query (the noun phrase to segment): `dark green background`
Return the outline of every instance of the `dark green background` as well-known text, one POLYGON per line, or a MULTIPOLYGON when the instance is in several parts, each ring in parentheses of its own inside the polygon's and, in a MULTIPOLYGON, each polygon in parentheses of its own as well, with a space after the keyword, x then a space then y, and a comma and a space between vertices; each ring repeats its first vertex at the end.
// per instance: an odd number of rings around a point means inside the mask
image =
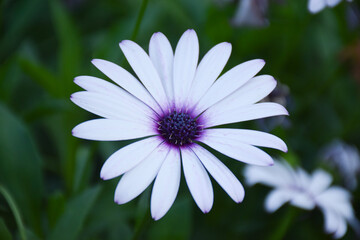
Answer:
MULTIPOLYGON (((354 69, 360 67, 359 41, 359 27, 350 29, 346 20, 347 3, 342 3, 335 8, 325 10, 315 15, 308 13, 306 1, 289 0, 280 5, 271 0, 268 14, 270 25, 264 28, 234 27, 229 23, 237 7, 236 1, 220 5, 210 0, 149 0, 137 34, 134 30, 142 2, 142 0, 85 0, 81 1, 37 0, 1 0, 0 8, 0 183, 17 207, 24 224, 23 234, 29 239, 110 239, 331 239, 323 231, 323 218, 319 209, 309 212, 286 205, 272 215, 264 212, 263 203, 269 189, 261 186, 245 187, 246 195, 243 203, 236 205, 214 181, 215 199, 212 211, 205 215, 196 207, 183 178, 177 199, 167 215, 155 223, 149 213, 149 189, 135 200, 127 204, 119 206, 112 201, 117 179, 103 182, 99 177, 100 167, 109 155, 126 142, 95 142, 76 139, 71 134, 71 130, 76 124, 94 117, 70 102, 69 95, 80 89, 73 82, 74 77, 81 75, 91 75, 106 78, 89 63, 94 57, 116 62, 132 72, 117 44, 122 40, 134 38, 146 51, 151 34, 160 30, 168 37, 174 48, 182 33, 189 28, 195 29, 199 37, 201 58, 213 45, 223 41, 232 42, 233 52, 225 70, 245 61, 255 58, 265 59, 267 63, 261 73, 273 75, 279 82, 289 87, 291 93, 287 98, 287 108, 290 114, 286 128, 280 125, 270 130, 288 143, 289 153, 281 155, 294 164, 300 165, 310 172, 321 165, 319 151, 335 138, 360 147, 360 79, 354 75, 354 69)), ((20 232, 8 199, 3 194, 0 198, 0 239, 21 239, 20 232)), ((243 183, 242 170, 245 164, 218 155, 243 183)), ((263 129, 258 122, 246 123, 247 128, 263 129)), ((359 203, 359 187, 353 193, 353 202, 359 203)), ((351 229, 346 234, 346 239, 353 239, 355 235, 351 229)), ((342 185, 341 180, 334 171, 335 184, 342 185)), ((279 151, 267 151, 276 157, 279 151)), ((359 205, 355 203, 355 210, 359 213, 359 205)), ((239 128, 245 124, 234 124, 239 128)), ((358 7, 355 2, 352 7, 358 7)))

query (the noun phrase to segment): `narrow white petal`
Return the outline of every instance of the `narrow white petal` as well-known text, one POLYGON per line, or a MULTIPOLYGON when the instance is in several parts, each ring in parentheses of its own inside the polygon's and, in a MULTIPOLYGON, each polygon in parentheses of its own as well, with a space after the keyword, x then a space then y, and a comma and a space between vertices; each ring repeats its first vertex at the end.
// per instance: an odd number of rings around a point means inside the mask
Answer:
POLYGON ((182 35, 178 43, 175 51, 173 76, 175 104, 179 107, 183 107, 182 105, 187 97, 189 93, 190 88, 194 78, 197 66, 199 54, 199 45, 197 36, 195 30, 189 29, 182 35))
POLYGON ((167 99, 166 94, 157 71, 156 70, 148 55, 139 45, 132 41, 128 40, 123 40, 119 45, 125 56, 127 60, 136 74, 147 89, 162 107, 165 107, 167 104, 167 99))
POLYGON ((157 176, 153 188, 151 198, 151 214, 155 221, 163 217, 168 211, 172 205, 175 200, 179 188, 181 175, 181 162, 179 149, 171 149, 168 155, 163 163, 157 176))
POLYGON ((100 174, 101 178, 105 180, 111 179, 115 177, 119 176, 126 172, 130 170, 137 165, 142 161, 161 143, 158 138, 150 137, 151 138, 144 139, 128 145, 120 149, 111 155, 106 161, 102 167, 100 174), (141 151, 138 150, 141 149, 141 151))
POLYGON ((209 107, 213 105, 235 91, 253 77, 262 69, 265 64, 264 60, 257 59, 255 60, 251 60, 236 66, 221 76, 210 88, 201 99, 196 107, 196 109, 200 112, 204 111, 209 107))
POLYGON ((324 228, 325 228, 325 232, 332 234, 335 233, 338 228, 339 224, 340 224, 339 221, 341 221, 340 216, 335 212, 325 208, 321 208, 322 211, 324 216, 325 223, 324 228))
POLYGON ((326 6, 326 2, 325 1, 327 0, 309 0, 308 4, 308 8, 310 12, 315 14, 316 13, 320 11, 326 6))
POLYGON ((347 230, 347 223, 345 219, 340 217, 338 220, 338 227, 336 231, 333 236, 337 239, 342 238, 345 234, 347 230))
POLYGON ((139 121, 145 123, 151 122, 151 117, 153 114, 152 110, 145 105, 140 102, 135 103, 136 99, 128 99, 124 96, 116 96, 109 94, 107 95, 94 92, 84 91, 80 92, 77 92, 71 95, 71 101, 80 107, 90 112, 102 117, 112 119, 126 120, 131 121, 139 121))
POLYGON ((268 166, 273 165, 273 161, 271 157, 266 153, 260 149, 250 145, 239 142, 234 142, 233 140, 224 138, 220 139, 207 136, 205 136, 199 140, 214 149, 232 158, 245 163, 257 165, 262 166, 268 166))
POLYGON ((333 7, 335 6, 341 2, 341 0, 326 0, 328 6, 333 7))
POLYGON ((170 43, 164 34, 158 32, 153 34, 150 40, 149 49, 149 55, 152 62, 158 73, 164 87, 167 96, 170 102, 172 102, 174 93, 173 92, 173 62, 174 56, 172 48, 170 43))
POLYGON ((157 134, 152 126, 136 122, 126 121, 122 120, 102 119, 97 119, 84 122, 76 126, 72 131, 73 136, 84 139, 92 140, 105 141, 111 141, 126 140, 140 138, 157 134))
POLYGON ((274 165, 270 167, 250 166, 246 166, 244 173, 247 185, 253 185, 257 183, 261 183, 268 186, 275 187, 280 187, 284 188, 290 185, 295 185, 296 183, 294 170, 290 167, 288 163, 284 161, 274 161, 274 165))
POLYGON ((210 107, 211 111, 219 111, 223 112, 232 110, 237 109, 242 106, 253 104, 259 101, 265 97, 270 93, 271 93, 276 86, 276 80, 272 76, 268 75, 261 75, 251 79, 245 84, 237 90, 225 98, 214 105, 210 107))
POLYGON ((307 189, 311 183, 311 178, 310 174, 309 174, 303 169, 298 167, 296 170, 296 176, 295 174, 296 180, 296 185, 300 187, 302 189, 307 189))
POLYGON ((240 182, 232 172, 218 159, 212 154, 208 151, 202 147, 198 145, 191 147, 204 166, 207 170, 225 191, 235 202, 239 203, 243 201, 244 197, 244 189, 240 182))
POLYGON ((269 193, 265 200, 265 207, 266 211, 270 212, 274 212, 291 199, 291 192, 290 192, 286 189, 275 189, 269 193))
POLYGON ((202 115, 205 120, 206 118, 206 127, 211 127, 226 124, 239 122, 252 120, 269 117, 273 116, 284 115, 288 115, 287 110, 281 105, 276 103, 268 102, 263 103, 259 103, 247 106, 243 106, 239 108, 232 111, 228 111, 224 112, 215 111, 210 108, 206 111, 202 115))
POLYGON ((191 149, 181 149, 182 162, 183 164, 185 178, 189 189, 195 201, 198 206, 204 213, 208 213, 211 209, 213 204, 213 190, 211 182, 208 174, 198 158, 195 154, 191 149))
POLYGON ((99 59, 95 59, 91 61, 94 65, 96 67, 107 76, 112 80, 131 94, 154 109, 154 110, 159 111, 159 107, 158 105, 149 93, 139 81, 132 75, 121 67, 111 62, 104 60, 99 59))
POLYGON ((192 99, 188 102, 194 103, 198 102, 200 99, 206 92, 218 77, 222 71, 228 60, 230 56, 232 48, 231 44, 226 42, 218 44, 208 51, 201 61, 196 71, 195 77, 190 90, 189 98, 192 99))
POLYGON ((223 139, 227 139, 235 142, 239 142, 256 146, 272 148, 280 150, 287 153, 287 147, 285 143, 279 138, 274 135, 267 133, 253 130, 241 129, 235 129, 217 128, 214 129, 208 129, 204 130, 203 135, 214 138, 223 139))
MULTIPOLYGON (((90 76, 79 76, 74 79, 74 81, 77 85, 90 92, 100 93, 101 94, 115 96, 123 95, 124 90, 122 89, 117 85, 111 83, 107 81, 96 77, 90 76)), ((129 94, 129 95, 133 97, 134 96, 129 94)))
POLYGON ((332 181, 332 179, 331 175, 326 172, 322 170, 317 170, 312 174, 310 186, 309 184, 308 189, 308 190, 315 195, 317 195, 322 192, 329 187, 332 181))
POLYGON ((134 168, 123 175, 118 184, 115 193, 114 201, 119 204, 123 204, 129 202, 140 194, 149 186, 156 176, 161 166, 169 151, 169 149, 164 143, 158 147, 144 160, 134 168))

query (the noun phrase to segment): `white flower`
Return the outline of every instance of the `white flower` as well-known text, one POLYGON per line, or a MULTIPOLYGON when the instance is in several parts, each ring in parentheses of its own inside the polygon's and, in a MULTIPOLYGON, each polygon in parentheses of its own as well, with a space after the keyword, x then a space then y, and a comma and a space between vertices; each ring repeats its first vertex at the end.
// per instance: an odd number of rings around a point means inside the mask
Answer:
POLYGON ((324 149, 322 156, 324 160, 337 169, 344 180, 345 184, 348 189, 354 190, 357 186, 357 176, 360 172, 360 156, 358 151, 355 146, 351 146, 339 140, 335 140, 324 149))
POLYGON ((182 164, 187 185, 198 207, 205 213, 211 210, 213 202, 213 191, 208 172, 235 202, 241 202, 244 197, 244 189, 233 173, 220 161, 207 150, 198 144, 200 142, 234 159, 247 163, 266 166, 274 164, 272 158, 263 151, 253 146, 267 147, 287 151, 286 144, 277 137, 263 132, 241 129, 211 128, 215 126, 273 116, 288 114, 285 108, 275 103, 256 103, 269 94, 275 88, 276 82, 270 75, 255 76, 265 64, 263 60, 252 60, 236 66, 218 78, 230 56, 231 44, 224 42, 215 46, 206 54, 198 65, 199 47, 197 35, 194 30, 187 30, 178 42, 174 55, 170 43, 162 33, 155 33, 150 40, 149 55, 137 44, 128 40, 120 42, 120 47, 139 80, 116 64, 103 60, 96 59, 91 62, 119 86, 94 77, 82 76, 76 78, 74 82, 86 90, 72 94, 71 99, 75 104, 103 118, 88 121, 80 124, 73 129, 73 136, 85 139, 105 141, 116 141, 130 139, 139 140, 119 150, 110 156, 101 169, 101 178, 106 179, 114 178, 123 174, 115 191, 115 203, 122 204, 128 202, 136 197, 148 187, 155 178, 151 198, 151 216, 156 220, 164 216, 174 202, 179 188, 182 164))
MULTIPOLYGON (((340 0, 309 0, 308 3, 308 8, 310 12, 314 14, 319 12, 325 8, 326 7, 333 7, 340 3, 342 1, 340 0)), ((349 2, 353 0, 347 0, 349 2)))
POLYGON ((341 187, 334 186, 330 187, 333 178, 326 172, 322 170, 316 170, 311 176, 299 167, 296 171, 284 161, 275 161, 274 166, 266 169, 254 166, 247 166, 245 169, 246 182, 250 185, 260 183, 276 188, 270 192, 265 201, 265 209, 270 212, 274 212, 280 207, 287 202, 295 206, 308 210, 313 210, 316 206, 321 209, 325 219, 325 231, 332 234, 336 238, 340 238, 347 232, 347 222, 352 223, 357 222, 350 201, 350 193, 341 187))

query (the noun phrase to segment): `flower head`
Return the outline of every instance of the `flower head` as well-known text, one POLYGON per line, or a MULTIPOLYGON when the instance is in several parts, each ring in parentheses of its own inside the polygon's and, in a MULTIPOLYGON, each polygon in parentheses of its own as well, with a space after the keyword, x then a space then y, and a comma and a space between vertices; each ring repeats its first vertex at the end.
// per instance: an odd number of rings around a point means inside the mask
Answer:
POLYGON ((265 209, 269 212, 274 212, 284 204, 288 202, 293 205, 308 210, 313 210, 317 205, 321 210, 325 219, 325 231, 332 234, 336 238, 340 238, 347 232, 347 222, 351 223, 358 224, 353 211, 350 200, 350 193, 341 187, 334 186, 330 187, 333 178, 326 172, 322 170, 316 170, 311 176, 301 168, 295 170, 288 164, 284 161, 275 161, 274 166, 269 169, 253 166, 247 166, 245 169, 246 182, 250 185, 260 183, 276 188, 270 192, 265 201, 265 209))
POLYGON ((208 172, 235 202, 241 202, 244 197, 244 190, 241 184, 231 171, 218 159, 198 143, 202 143, 236 160, 252 164, 269 166, 273 164, 272 158, 263 151, 253 146, 268 147, 286 151, 287 147, 283 141, 277 137, 266 133, 251 130, 222 128, 211 128, 220 125, 279 115, 287 115, 285 108, 275 103, 257 103, 271 92, 276 87, 276 82, 271 76, 265 75, 254 77, 265 64, 263 60, 252 60, 236 66, 219 77, 231 54, 231 44, 224 42, 213 47, 198 64, 199 46, 197 36, 194 30, 187 30, 182 36, 178 43, 174 54, 170 43, 162 33, 155 33, 150 40, 149 55, 136 43, 127 40, 120 42, 120 47, 138 79, 116 64, 103 60, 96 59, 91 62, 118 85, 91 76, 81 76, 76 78, 74 82, 87 91, 74 93, 71 97, 73 103, 103 118, 87 121, 73 128, 73 135, 80 138, 93 140, 110 141, 136 139, 139 140, 122 148, 110 156, 104 164, 100 174, 102 179, 109 179, 122 175, 115 192, 115 202, 122 204, 134 199, 150 185, 155 178, 151 198, 151 214, 156 220, 164 216, 174 202, 179 188, 181 172, 181 162, 189 190, 199 208, 204 212, 209 212, 213 203, 213 191, 208 172))

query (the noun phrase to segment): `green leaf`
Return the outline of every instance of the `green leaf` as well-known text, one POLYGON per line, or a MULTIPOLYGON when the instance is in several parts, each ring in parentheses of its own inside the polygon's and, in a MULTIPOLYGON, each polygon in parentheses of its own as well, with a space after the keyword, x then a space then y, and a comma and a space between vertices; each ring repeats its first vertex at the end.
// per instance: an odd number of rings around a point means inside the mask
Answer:
MULTIPOLYGON (((5 10, 10 10, 10 15, 6 22, 4 31, 1 31, 0 46, 0 63, 9 56, 24 39, 24 36, 29 28, 35 21, 37 19, 38 13, 43 11, 42 4, 40 3, 44 0, 27 0, 18 2, 12 4, 16 7, 7 9, 5 10)), ((3 14, 3 12, 0 13, 3 14)), ((3 18, 3 16, 0 17, 3 18)))
POLYGON ((41 169, 41 160, 32 138, 26 126, 4 106, 0 103, 0 174, 0 181, 8 190, 14 198, 24 216, 25 222, 31 226, 35 233, 39 234, 41 231, 41 223, 40 219, 41 215, 41 204, 43 193, 43 181, 41 169))
POLYGON ((70 17, 63 6, 58 0, 53 0, 55 1, 51 1, 51 8, 53 17, 54 25, 56 31, 58 36, 60 47, 59 63, 60 77, 65 91, 63 95, 67 96, 74 90, 75 86, 73 82, 74 77, 79 74, 80 65, 81 61, 81 46, 80 35, 70 17))
POLYGON ((152 224, 149 233, 149 239, 163 240, 170 239, 176 240, 185 239, 190 239, 191 228, 192 224, 192 211, 191 213, 192 206, 190 198, 184 198, 182 199, 177 199, 172 207, 166 215, 161 219, 152 224))
POLYGON ((65 240, 63 239, 69 240, 78 239, 78 236, 82 229, 85 220, 93 206, 95 201, 99 194, 101 189, 100 186, 95 186, 85 191, 68 202, 68 203, 63 214, 55 226, 48 239, 51 240, 65 240))
POLYGON ((4 221, 1 217, 0 219, 0 239, 5 240, 11 240, 12 238, 11 234, 4 221))
POLYGON ((56 77, 51 72, 41 65, 36 63, 33 61, 23 58, 19 58, 19 63, 22 69, 26 74, 30 76, 32 80, 42 87, 50 94, 54 97, 60 96, 59 95, 59 83, 56 77))
POLYGON ((91 150, 89 147, 81 146, 77 149, 76 155, 75 164, 74 188, 73 186, 74 192, 77 192, 84 188, 87 184, 90 176, 90 170, 91 164, 90 160, 91 156, 91 150))
POLYGON ((47 210, 48 220, 50 227, 53 228, 54 227, 64 211, 65 207, 65 197, 63 193, 58 191, 57 191, 51 195, 48 200, 48 206, 47 210))

